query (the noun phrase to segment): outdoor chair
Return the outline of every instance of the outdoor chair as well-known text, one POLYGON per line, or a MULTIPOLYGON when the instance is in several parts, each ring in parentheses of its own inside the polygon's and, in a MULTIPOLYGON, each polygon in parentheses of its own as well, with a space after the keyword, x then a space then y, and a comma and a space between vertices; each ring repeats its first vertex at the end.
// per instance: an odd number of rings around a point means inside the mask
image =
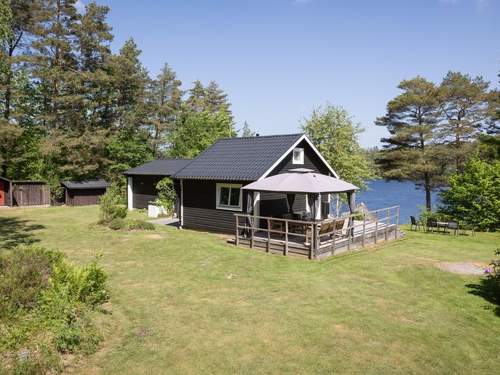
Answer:
POLYGON ((438 229, 438 224, 436 220, 432 219, 428 219, 426 224, 427 230, 428 231, 432 231, 434 227, 435 228, 438 229))
POLYGON ((416 219, 414 216, 410 216, 411 226, 410 230, 414 230, 415 227, 415 230, 420 231, 421 227, 422 227, 422 223, 421 221, 416 219))

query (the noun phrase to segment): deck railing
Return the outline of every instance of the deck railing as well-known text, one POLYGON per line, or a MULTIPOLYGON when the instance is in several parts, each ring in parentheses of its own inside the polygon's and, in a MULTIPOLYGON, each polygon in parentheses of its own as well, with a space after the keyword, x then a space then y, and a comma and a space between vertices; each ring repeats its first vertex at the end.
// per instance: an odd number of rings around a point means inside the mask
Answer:
POLYGON ((328 253, 332 255, 339 251, 348 251, 354 248, 364 247, 368 244, 376 244, 380 241, 389 241, 391 234, 397 239, 399 232, 399 206, 393 206, 367 212, 363 214, 350 214, 342 217, 308 221, 264 216, 258 216, 250 214, 235 214, 235 245, 245 244, 252 248, 256 247, 263 248, 268 252, 282 252, 284 256, 290 253, 308 256, 311 260, 328 253))

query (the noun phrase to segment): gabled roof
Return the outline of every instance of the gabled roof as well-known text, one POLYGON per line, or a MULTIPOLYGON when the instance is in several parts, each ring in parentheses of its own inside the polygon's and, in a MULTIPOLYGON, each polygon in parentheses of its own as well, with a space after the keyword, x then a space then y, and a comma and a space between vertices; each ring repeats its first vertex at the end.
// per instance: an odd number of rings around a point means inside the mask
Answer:
POLYGON ((189 159, 161 159, 159 160, 154 160, 134 168, 128 170, 124 172, 124 175, 149 175, 168 176, 172 176, 192 161, 189 159))
POLYGON ((111 185, 106 181, 101 179, 99 180, 75 181, 64 181, 60 183, 65 187, 69 189, 103 189, 108 187, 111 185))
POLYGON ((280 135, 249 137, 228 138, 220 139, 186 166, 174 175, 175 178, 184 179, 200 179, 254 181, 269 173, 301 140, 306 137, 302 134, 290 134, 288 135, 280 135))

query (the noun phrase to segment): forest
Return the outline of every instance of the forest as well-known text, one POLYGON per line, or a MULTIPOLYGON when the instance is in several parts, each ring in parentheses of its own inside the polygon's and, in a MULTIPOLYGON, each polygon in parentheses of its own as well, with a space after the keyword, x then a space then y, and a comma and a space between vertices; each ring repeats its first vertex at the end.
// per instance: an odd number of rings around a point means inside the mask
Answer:
POLYGON ((160 157, 192 157, 221 137, 236 136, 235 125, 227 96, 217 83, 196 81, 187 89, 167 62, 156 78, 150 75, 140 61, 141 49, 132 38, 127 40, 116 54, 111 51, 112 28, 106 20, 110 8, 90 2, 81 14, 75 6, 77 0, 1 0, 0 7, 1 30, 0 97, 0 175, 12 179, 32 179, 48 181, 57 196, 60 180, 76 180, 103 178, 119 183, 123 171, 149 160, 160 157))

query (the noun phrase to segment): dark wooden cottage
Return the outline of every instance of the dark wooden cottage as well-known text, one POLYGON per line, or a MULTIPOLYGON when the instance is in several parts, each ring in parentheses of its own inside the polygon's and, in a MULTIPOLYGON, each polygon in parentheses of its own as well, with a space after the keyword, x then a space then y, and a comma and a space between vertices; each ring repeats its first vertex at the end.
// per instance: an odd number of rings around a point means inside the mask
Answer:
MULTIPOLYGON (((235 219, 234 213, 247 211, 247 202, 251 201, 256 215, 275 215, 286 212, 289 208, 286 194, 270 193, 243 193, 241 187, 251 182, 295 168, 308 168, 320 173, 337 177, 335 172, 308 138, 303 134, 230 138, 219 140, 193 160, 157 160, 125 172, 129 179, 128 190, 129 209, 147 207, 147 202, 153 200, 156 194, 155 185, 163 176, 171 176, 175 181, 178 192, 180 225, 187 228, 199 229, 220 232, 234 232, 235 219), (250 200, 247 194, 253 194, 250 200)), ((308 211, 307 195, 297 196, 293 203, 293 211, 308 211)))
POLYGON ((44 181, 22 180, 11 180, 1 177, 0 178, 0 206, 33 206, 50 205, 50 188, 44 181))
MULTIPOLYGON (((154 201, 157 196, 156 184, 165 177, 172 177, 178 171, 186 166, 192 160, 182 159, 163 159, 149 162, 135 168, 128 170, 124 173, 127 178, 127 186, 128 206, 129 210, 147 208, 149 202, 154 201)), ((176 186, 179 191, 179 183, 177 180, 176 186)))
POLYGON ((69 206, 74 206, 93 205, 98 204, 101 196, 106 193, 107 189, 110 185, 106 180, 89 180, 87 181, 64 181, 60 184, 65 188, 65 204, 69 206))

